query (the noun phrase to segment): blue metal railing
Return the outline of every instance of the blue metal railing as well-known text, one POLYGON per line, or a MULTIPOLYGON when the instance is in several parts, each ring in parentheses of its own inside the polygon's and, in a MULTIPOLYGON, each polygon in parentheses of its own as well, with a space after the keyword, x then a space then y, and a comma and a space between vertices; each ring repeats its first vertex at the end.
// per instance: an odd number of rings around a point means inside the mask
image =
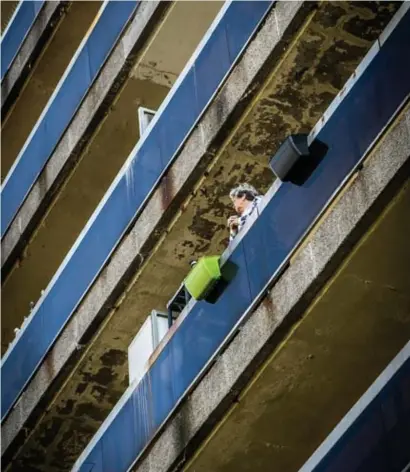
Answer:
POLYGON ((145 201, 168 166, 225 78, 274 2, 273 1, 226 2, 221 12, 151 123, 149 132, 139 141, 131 155, 48 286, 42 298, 34 309, 16 341, 3 358, 1 371, 2 385, 2 420, 9 411, 100 271, 125 232, 143 206, 145 201), (126 171, 133 174, 132 187, 128 187, 126 171))
POLYGON ((222 268, 222 272, 233 278, 215 304, 196 301, 138 384, 130 386, 74 467, 82 472, 127 471, 135 461, 184 396, 194 384, 244 317, 251 309, 303 237, 309 230, 343 183, 363 159, 379 134, 409 97, 410 91, 410 12, 408 12, 375 56, 315 138, 328 146, 327 153, 304 183, 299 186, 289 183, 282 183, 253 225, 238 243, 222 268))
POLYGON ((300 472, 328 472, 335 471, 352 472, 402 472, 410 462, 410 449, 409 445, 410 429, 410 341, 389 365, 374 383, 336 427, 325 441, 300 470, 300 472))
POLYGON ((84 39, 40 117, 23 147, 16 161, 7 176, 1 190, 1 237, 3 237, 12 221, 54 150, 85 96, 138 4, 136 0, 119 2, 112 0, 105 2, 98 13, 98 19, 91 30, 84 39))
POLYGON ((1 79, 2 81, 22 45, 36 18, 45 3, 44 0, 34 1, 26 0, 22 0, 17 7, 15 12, 1 39, 1 79))

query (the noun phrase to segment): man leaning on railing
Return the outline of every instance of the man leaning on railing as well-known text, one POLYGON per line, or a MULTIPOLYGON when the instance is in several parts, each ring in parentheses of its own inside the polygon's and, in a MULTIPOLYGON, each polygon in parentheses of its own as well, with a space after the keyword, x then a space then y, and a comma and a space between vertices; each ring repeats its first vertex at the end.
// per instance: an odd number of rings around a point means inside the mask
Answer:
POLYGON ((245 224, 248 218, 252 215, 255 217, 259 216, 262 197, 252 185, 245 183, 243 183, 232 189, 229 195, 237 214, 228 218, 227 225, 230 231, 230 242, 234 239, 245 224))

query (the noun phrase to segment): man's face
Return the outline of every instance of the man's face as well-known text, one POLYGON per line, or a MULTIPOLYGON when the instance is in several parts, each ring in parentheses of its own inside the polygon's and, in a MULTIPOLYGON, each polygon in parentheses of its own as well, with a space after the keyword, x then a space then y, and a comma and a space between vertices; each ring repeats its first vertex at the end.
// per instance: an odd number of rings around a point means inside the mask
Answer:
POLYGON ((246 209, 249 203, 249 202, 244 195, 243 197, 232 197, 231 201, 232 199, 233 206, 236 212, 240 217, 246 209))

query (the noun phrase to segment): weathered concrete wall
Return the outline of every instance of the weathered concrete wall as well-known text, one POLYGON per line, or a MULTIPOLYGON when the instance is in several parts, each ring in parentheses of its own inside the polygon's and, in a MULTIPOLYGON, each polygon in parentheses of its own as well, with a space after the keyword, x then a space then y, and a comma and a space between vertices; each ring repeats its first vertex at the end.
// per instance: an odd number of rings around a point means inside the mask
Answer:
POLYGON ((406 298, 401 286, 408 281, 400 271, 405 270, 410 253, 404 241, 409 227, 404 217, 410 196, 408 177, 410 166, 410 112, 409 107, 382 139, 373 153, 292 260, 289 267, 259 306, 243 324, 234 338, 153 443, 150 449, 133 470, 155 472, 174 470, 209 470, 210 464, 215 471, 248 470, 250 456, 254 470, 266 470, 266 463, 281 470, 297 470, 340 418, 407 341, 410 331, 410 315, 406 298), (351 270, 346 262, 347 273, 336 272, 351 250, 398 193, 403 188, 396 201, 399 212, 388 218, 378 234, 376 228, 356 249, 355 269, 351 270), (357 297, 364 286, 373 285, 373 290, 367 294, 366 311, 359 307, 357 297), (329 297, 329 286, 320 292, 334 274, 330 286, 337 286, 344 302, 329 297), (370 320, 376 310, 372 303, 381 303, 381 292, 388 297, 380 307, 384 314, 370 320), (392 276, 400 286, 380 287, 378 283, 392 276), (198 456, 195 461, 188 463, 204 440, 204 458, 198 456), (375 262, 373 253, 383 246, 384 255, 375 262), (379 280, 357 279, 357 269, 363 277, 375 277, 377 269, 379 280), (233 421, 226 427, 218 423, 229 412, 225 422, 233 421), (348 379, 354 371, 361 374, 353 382, 348 379), (390 236, 390 250, 384 246, 385 238, 390 236), (360 249, 370 242, 366 255, 360 249), (270 431, 270 441, 261 432, 270 431), (397 309, 386 313, 386 305, 397 309), (330 358, 331 342, 336 343, 330 358), (268 408, 276 417, 267 415, 268 408), (343 341, 338 332, 347 336, 343 341), (245 397, 250 390, 252 398, 245 397), (234 405, 239 403, 237 414, 234 405), (267 383, 267 376, 273 384, 267 383), (317 315, 314 319, 312 309, 317 315))
POLYGON ((53 384, 44 401, 45 406, 64 377, 81 358, 75 372, 41 420, 41 426, 23 450, 28 464, 42 453, 38 438, 47 443, 50 456, 54 447, 59 456, 72 453, 72 446, 68 440, 75 436, 78 444, 90 437, 91 432, 96 430, 127 384, 126 349, 130 340, 149 311, 164 305, 186 273, 189 258, 202 252, 220 249, 226 238, 225 221, 227 206, 227 191, 232 182, 246 176, 262 188, 267 186, 271 175, 267 170, 268 155, 283 138, 283 133, 300 129, 310 129, 339 89, 327 81, 330 75, 321 73, 324 65, 341 64, 342 85, 394 12, 386 5, 380 13, 350 4, 345 10, 346 18, 338 16, 344 25, 360 23, 368 36, 364 39, 346 33, 338 22, 326 23, 336 13, 331 3, 315 11, 315 4, 281 3, 271 16, 188 141, 177 160, 88 295, 16 407, 7 429, 10 442, 28 416, 35 417, 41 405, 34 408, 42 394, 53 384), (91 349, 82 355, 77 346, 89 342, 102 319, 106 320, 91 349), (309 105, 301 120, 292 120, 292 114, 297 112, 300 99, 309 105), (251 144, 260 139, 268 140, 268 134, 271 138, 265 150, 256 150, 251 144), (307 49, 317 59, 308 70, 305 57, 307 49), (277 126, 276 116, 280 113, 289 124, 282 128, 277 126), (339 38, 342 55, 331 47, 335 38, 339 38), (237 119, 250 103, 250 107, 242 120, 237 119), (229 145, 221 147, 221 142, 229 135, 229 145), (58 437, 66 440, 66 452, 60 440, 52 441, 58 437), (323 44, 314 37, 331 38, 323 44), (290 102, 285 115, 280 109, 290 102), (290 87, 289 94, 285 93, 285 84, 290 87), (259 88, 268 77, 262 92, 259 88))
POLYGON ((175 2, 167 15, 167 19, 158 31, 148 50, 142 55, 140 65, 131 73, 132 77, 141 80, 147 80, 167 87, 171 87, 185 66, 193 51, 205 34, 217 14, 224 4, 223 0, 212 0, 212 2, 203 1, 175 2))

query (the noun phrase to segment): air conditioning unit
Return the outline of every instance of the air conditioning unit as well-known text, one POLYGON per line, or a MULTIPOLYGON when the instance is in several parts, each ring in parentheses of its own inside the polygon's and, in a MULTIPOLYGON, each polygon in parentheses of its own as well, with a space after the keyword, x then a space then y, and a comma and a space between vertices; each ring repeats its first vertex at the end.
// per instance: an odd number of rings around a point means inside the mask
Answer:
POLYGON ((149 358, 165 335, 168 330, 168 315, 157 311, 153 310, 149 317, 147 318, 132 342, 129 346, 128 351, 129 377, 129 383, 131 384, 137 381, 138 382, 143 376, 146 370, 149 358))
POLYGON ((153 118, 154 118, 156 112, 153 110, 142 107, 138 107, 138 114, 139 128, 140 138, 143 136, 153 118))

